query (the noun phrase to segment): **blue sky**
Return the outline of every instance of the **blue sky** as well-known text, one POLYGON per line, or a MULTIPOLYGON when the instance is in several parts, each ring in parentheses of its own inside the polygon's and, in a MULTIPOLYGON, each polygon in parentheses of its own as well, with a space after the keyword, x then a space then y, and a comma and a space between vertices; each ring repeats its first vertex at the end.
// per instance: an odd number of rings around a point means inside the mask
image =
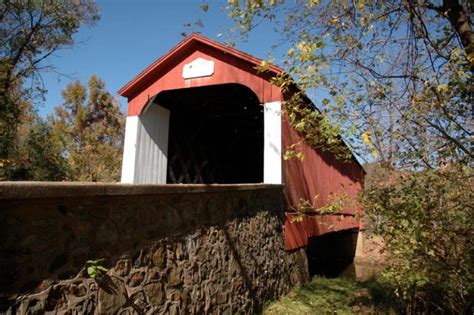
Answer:
MULTIPOLYGON (((231 23, 223 9, 227 1, 212 0, 206 1, 209 5, 209 11, 204 13, 200 8, 204 1, 195 0, 97 0, 101 13, 101 19, 94 28, 82 28, 75 36, 76 44, 70 49, 58 51, 48 62, 56 67, 56 71, 65 75, 60 75, 51 72, 42 74, 45 86, 48 91, 45 102, 38 107, 39 114, 44 117, 53 112, 55 106, 62 104, 61 92, 70 81, 79 80, 85 84, 92 74, 96 74, 105 81, 107 89, 114 95, 124 85, 136 75, 155 60, 167 52, 182 39, 181 32, 193 32, 193 27, 185 27, 184 23, 202 20, 204 27, 197 29, 204 35, 215 40, 224 41, 225 35, 218 38, 218 34, 225 34, 231 23)), ((238 43, 237 48, 257 57, 264 58, 270 49, 275 38, 271 30, 264 27, 254 33, 247 41, 238 43)), ((123 112, 126 108, 126 99, 120 97, 123 112)))

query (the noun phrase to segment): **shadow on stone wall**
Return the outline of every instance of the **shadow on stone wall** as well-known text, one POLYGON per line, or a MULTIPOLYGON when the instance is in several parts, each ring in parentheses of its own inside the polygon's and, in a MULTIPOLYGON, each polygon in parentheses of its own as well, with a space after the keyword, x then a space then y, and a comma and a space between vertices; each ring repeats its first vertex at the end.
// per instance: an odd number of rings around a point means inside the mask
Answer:
POLYGON ((97 194, 69 197, 1 198, 0 230, 0 312, 27 313, 50 311, 68 311, 79 313, 113 313, 125 311, 136 314, 147 313, 252 313, 261 311, 265 304, 277 298, 308 278, 306 260, 303 249, 288 254, 284 251, 282 198, 280 186, 253 185, 247 189, 219 191, 210 188, 195 193, 183 188, 183 193, 152 193, 104 195, 97 194), (102 258, 109 272, 93 280, 85 272, 86 260, 102 258))

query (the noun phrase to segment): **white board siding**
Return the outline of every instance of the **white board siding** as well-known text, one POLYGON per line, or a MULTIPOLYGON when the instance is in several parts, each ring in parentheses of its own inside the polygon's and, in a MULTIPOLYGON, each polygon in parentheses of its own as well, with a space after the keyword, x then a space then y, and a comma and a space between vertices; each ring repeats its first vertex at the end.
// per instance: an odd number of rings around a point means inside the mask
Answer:
POLYGON ((169 125, 170 112, 166 109, 156 104, 151 104, 140 116, 127 117, 127 122, 124 151, 124 160, 122 170, 122 183, 147 184, 166 184, 168 147, 169 125), (129 129, 128 124, 129 118, 136 118, 137 121, 135 131, 136 136, 133 136, 132 123, 129 129), (132 146, 133 139, 135 139, 134 146, 132 146), (128 134, 130 128, 130 135, 128 134))
POLYGON ((138 116, 130 116, 126 118, 125 133, 124 145, 122 165, 121 182, 124 183, 134 183, 135 166, 137 145, 137 136, 139 120, 138 116))
POLYGON ((264 183, 273 184, 282 184, 282 164, 281 145, 282 141, 281 134, 281 102, 277 102, 264 103, 264 183))

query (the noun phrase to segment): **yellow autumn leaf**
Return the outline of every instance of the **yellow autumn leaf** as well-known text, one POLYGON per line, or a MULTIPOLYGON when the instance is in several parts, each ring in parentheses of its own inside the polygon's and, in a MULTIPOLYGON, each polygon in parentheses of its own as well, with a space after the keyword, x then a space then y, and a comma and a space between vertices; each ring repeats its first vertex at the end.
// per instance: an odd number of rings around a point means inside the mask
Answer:
POLYGON ((372 143, 370 137, 370 132, 366 132, 362 133, 361 137, 363 142, 370 147, 371 145, 372 147, 372 143))
POLYGON ((302 222, 304 219, 303 215, 293 215, 291 221, 292 223, 297 222, 295 223, 302 222))

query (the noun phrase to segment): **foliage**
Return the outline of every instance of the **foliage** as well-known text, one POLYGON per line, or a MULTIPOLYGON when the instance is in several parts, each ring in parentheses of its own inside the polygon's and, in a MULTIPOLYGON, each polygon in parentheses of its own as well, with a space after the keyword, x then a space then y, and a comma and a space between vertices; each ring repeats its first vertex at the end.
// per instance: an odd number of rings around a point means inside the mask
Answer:
POLYGON ((396 294, 406 305, 406 313, 428 312, 433 313, 465 313, 469 306, 469 297, 474 297, 474 223, 472 219, 474 214, 474 201, 468 170, 460 170, 452 166, 439 171, 432 171, 392 174, 390 182, 380 183, 378 189, 372 189, 366 193, 365 206, 367 217, 371 219, 374 232, 382 236, 385 242, 385 246, 390 256, 390 267, 384 274, 396 289, 396 294), (464 174, 464 179, 458 174, 464 174))
MULTIPOLYGON (((300 222, 304 221, 306 215, 314 216, 314 214, 323 215, 340 215, 340 220, 344 219, 344 210, 357 208, 356 201, 348 196, 344 191, 341 191, 336 193, 329 193, 327 202, 325 205, 318 207, 315 206, 316 202, 319 198, 319 195, 314 196, 313 201, 306 200, 301 198, 299 202, 296 206, 290 209, 294 212, 292 216, 292 222, 300 222)), ((333 230, 338 226, 336 225, 332 224, 325 227, 329 230, 333 230)), ((359 220, 361 215, 357 212, 356 216, 359 220)))
POLYGON ((99 259, 95 260, 89 260, 86 262, 87 270, 86 268, 87 273, 90 278, 95 279, 98 277, 100 277, 103 273, 109 271, 102 265, 101 265, 104 260, 105 259, 99 259))
POLYGON ((56 108, 56 112, 46 120, 39 118, 29 107, 24 112, 25 117, 22 123, 17 126, 16 143, 14 148, 10 152, 10 158, 0 160, 0 180, 17 180, 60 181, 64 180, 79 181, 114 181, 118 180, 121 161, 121 150, 123 145, 124 119, 118 102, 106 91, 104 83, 94 75, 89 81, 88 89, 79 82, 71 83, 63 93, 64 103, 56 108))
MULTIPOLYGON (((377 233, 383 235, 393 260, 386 278, 395 284, 400 301, 406 303, 406 312, 465 312, 472 278, 472 222, 472 171, 472 121, 474 54, 474 35, 472 31, 472 3, 464 0, 378 1, 372 0, 325 1, 313 0, 229 0, 227 9, 240 35, 246 35, 264 23, 272 25, 280 36, 272 51, 285 50, 286 54, 275 56, 261 66, 260 71, 271 62, 278 62, 287 72, 273 81, 287 94, 297 94, 286 101, 287 115, 294 128, 313 146, 326 147, 343 158, 338 148, 345 143, 365 162, 382 168, 370 180, 363 201, 377 233), (311 96, 318 110, 311 108, 305 96, 311 96)), ((288 148, 285 157, 302 159, 296 143, 288 148)))
MULTIPOLYGON (((297 85, 310 95, 318 95, 314 100, 331 124, 322 121, 323 127, 308 123, 315 116, 292 124, 296 127, 300 124, 302 133, 317 143, 335 139, 335 133, 340 134, 362 159, 367 161, 378 160, 391 167, 436 167, 447 162, 471 160, 473 155, 470 149, 470 132, 472 95, 471 86, 471 71, 474 67, 474 39, 469 21, 470 5, 452 0, 441 3, 401 1, 321 1, 306 0, 288 1, 280 0, 258 1, 244 1, 232 0, 227 2, 230 17, 234 19, 239 30, 244 34, 264 23, 272 23, 281 35, 280 43, 288 50, 286 56, 274 56, 289 74, 277 79, 279 85, 285 88, 297 85), (333 125, 330 129, 324 125, 333 125)), ((297 108, 296 113, 306 118, 305 111, 297 108)))
POLYGON ((265 309, 264 314, 331 314, 335 313, 340 314, 352 314, 352 310, 350 304, 351 297, 356 288, 356 283, 346 279, 330 279, 315 277, 311 282, 298 289, 294 290, 277 302, 271 304, 265 309))
POLYGON ((29 179, 39 181, 43 180, 52 181, 58 181, 63 180, 66 176, 68 168, 66 160, 62 154, 58 139, 53 135, 51 126, 45 121, 38 117, 36 123, 30 131, 25 147, 26 155, 29 159, 29 179))
POLYGON ((66 179, 74 181, 118 181, 121 162, 124 130, 124 118, 120 110, 119 104, 105 88, 105 83, 94 75, 88 81, 88 89, 78 81, 69 84, 63 92, 64 103, 60 106, 56 107, 54 115, 50 117, 54 136, 60 139, 63 155, 67 160, 69 171, 66 179))
POLYGON ((58 139, 52 133, 51 127, 46 121, 34 115, 32 120, 25 124, 26 134, 21 133, 17 139, 18 141, 16 154, 19 156, 15 159, 15 163, 6 169, 9 173, 4 175, 7 178, 13 180, 57 181, 64 180, 68 169, 66 161, 62 154, 58 139))
MULTIPOLYGON (((20 114, 16 117, 20 118, 18 124, 13 126, 7 124, 7 121, 0 119, 0 127, 3 133, 0 137, 0 150, 8 150, 8 155, 4 154, 0 154, 0 180, 11 179, 22 179, 24 173, 24 161, 25 163, 23 148, 28 136, 31 126, 35 120, 35 116, 33 111, 31 102, 23 101, 17 104, 20 114)), ((3 151, 3 153, 7 153, 7 151, 3 151)))
POLYGON ((68 1, 62 0, 5 0, 0 2, 0 158, 2 162, 2 174, 10 173, 7 167, 20 164, 17 148, 19 127, 32 112, 33 100, 41 99, 45 91, 41 81, 41 72, 47 70, 51 71, 55 69, 46 63, 47 59, 56 51, 73 45, 73 36, 83 24, 92 25, 99 19, 98 11, 93 0, 68 1))
POLYGON ((351 280, 347 278, 339 278, 331 279, 315 276, 310 283, 304 285, 300 288, 295 289, 278 301, 271 304, 265 309, 264 314, 299 314, 378 314, 382 313, 389 314, 389 310, 396 310, 398 306, 391 296, 386 294, 392 289, 387 284, 374 279, 362 283, 351 280))
MULTIPOLYGON (((285 110, 287 119, 297 132, 303 137, 303 141, 316 149, 320 149, 323 151, 330 151, 338 158, 342 160, 348 160, 352 158, 352 153, 345 144, 340 135, 342 131, 338 126, 333 124, 328 117, 314 107, 304 94, 303 91, 295 91, 292 95, 285 103, 285 110)), ((303 161, 304 155, 300 149, 300 143, 294 143, 285 149, 284 159, 297 158, 303 161)), ((284 91, 286 76, 283 76, 283 82, 280 76, 276 78, 272 81, 282 87, 284 91)))
POLYGON ((25 132, 25 127, 32 121, 31 118, 34 115, 32 103, 28 100, 21 97, 22 89, 20 84, 16 83, 11 88, 8 95, 0 90, 0 158, 3 162, 3 165, 0 171, 4 175, 10 172, 15 172, 9 168, 17 164, 18 150, 18 145, 25 132), (14 102, 10 101, 12 98, 16 98, 14 102))

